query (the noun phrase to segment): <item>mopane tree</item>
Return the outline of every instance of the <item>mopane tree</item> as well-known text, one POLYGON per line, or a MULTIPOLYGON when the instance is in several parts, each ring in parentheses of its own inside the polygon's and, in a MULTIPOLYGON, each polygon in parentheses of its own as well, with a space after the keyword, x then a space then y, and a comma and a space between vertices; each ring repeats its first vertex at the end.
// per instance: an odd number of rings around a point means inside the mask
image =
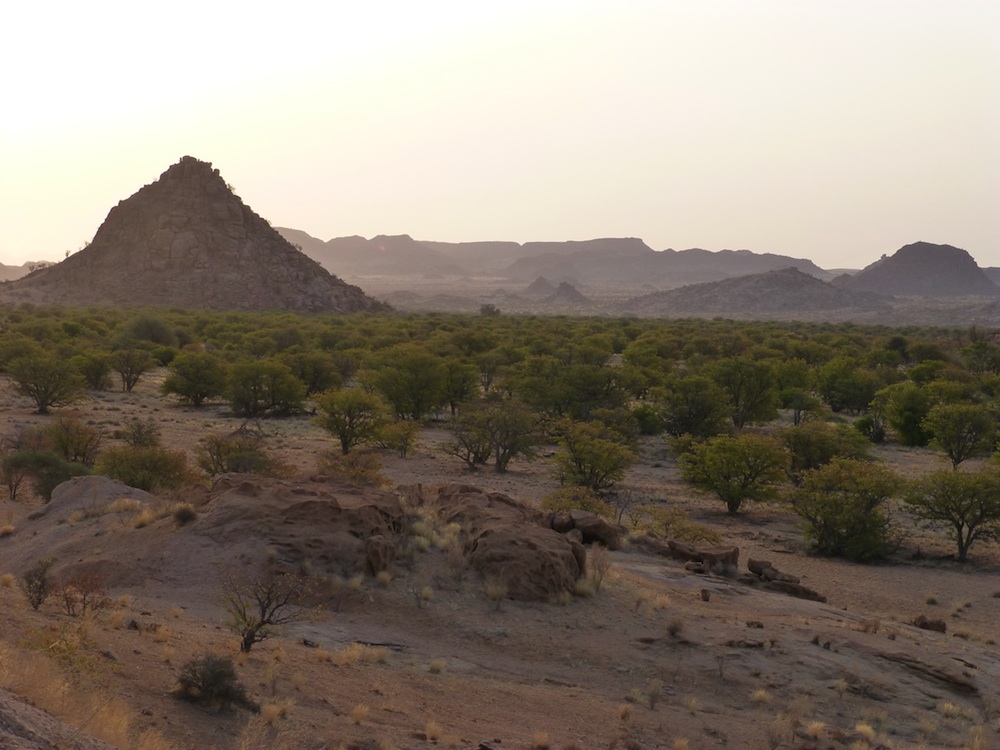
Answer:
POLYGON ((119 375, 123 392, 131 392, 143 374, 154 368, 155 362, 147 351, 135 348, 124 348, 112 352, 109 356, 109 362, 111 369, 119 375))
POLYGON ((818 468, 836 458, 867 459, 869 442, 860 432, 845 424, 834 424, 818 421, 808 421, 780 431, 777 435, 789 452, 790 460, 789 473, 796 483, 804 472, 818 468))
POLYGON ((230 368, 227 389, 232 410, 238 416, 253 418, 267 414, 286 415, 301 409, 305 393, 305 387, 292 373, 284 363, 268 360, 237 363, 230 368))
POLYGON ((878 464, 846 459, 835 459, 829 463, 805 473, 801 485, 791 493, 792 508, 803 519, 806 537, 815 551, 823 555, 842 556, 855 561, 866 561, 886 556, 895 546, 894 535, 886 501, 900 492, 903 483, 892 471, 878 464))
POLYGON ((963 473, 945 470, 932 473, 914 481, 904 499, 918 517, 931 525, 945 527, 956 546, 958 561, 966 562, 969 550, 976 541, 1000 539, 1000 469, 992 467, 977 473, 963 473))
POLYGON ((725 432, 732 414, 732 408, 727 392, 712 380, 703 376, 687 376, 669 380, 660 403, 663 423, 666 433, 675 437, 688 434, 700 440, 725 432))
POLYGON ((718 360, 711 369, 712 378, 728 393, 731 409, 731 418, 735 427, 741 428, 750 423, 768 421, 777 416, 778 394, 774 382, 773 372, 767 363, 750 359, 746 357, 734 357, 718 360))
POLYGON ((583 486, 595 491, 608 489, 623 478, 627 469, 635 463, 637 456, 632 446, 625 443, 619 437, 603 428, 601 424, 567 421, 562 425, 560 444, 563 450, 556 459, 562 478, 572 484, 583 486))
POLYGON ((205 401, 223 395, 226 389, 227 379, 227 367, 225 362, 215 355, 205 352, 183 352, 174 358, 169 367, 170 371, 161 388, 162 393, 177 395, 181 400, 199 408, 205 401))
POLYGON ((388 421, 388 413, 382 401, 377 395, 368 393, 359 388, 349 388, 344 390, 328 392, 318 397, 317 404, 320 414, 315 420, 318 425, 339 439, 342 454, 347 455, 353 448, 366 443, 375 442, 381 429, 388 421))
POLYGON ((48 414, 50 407, 57 407, 71 403, 77 399, 84 389, 84 381, 68 361, 55 355, 40 353, 11 361, 7 368, 16 385, 18 392, 34 401, 37 414, 48 414))
POLYGON ((776 498, 779 485, 784 481, 789 459, 786 449, 774 438, 751 434, 745 434, 736 437, 722 436, 714 437, 703 443, 692 446, 691 452, 682 456, 680 460, 682 475, 696 486, 715 494, 725 503, 729 514, 736 514, 746 501, 766 501, 776 498))
POLYGON ((932 436, 932 443, 945 453, 951 461, 954 471, 964 461, 975 456, 988 454, 992 451, 997 429, 995 416, 985 405, 971 403, 951 403, 937 405, 930 410, 922 425, 932 436))
POLYGON ((381 359, 380 366, 373 375, 374 384, 388 402, 397 417, 419 419, 438 410, 445 402, 444 386, 445 382, 444 366, 440 358, 413 346, 403 345, 388 350, 381 359))

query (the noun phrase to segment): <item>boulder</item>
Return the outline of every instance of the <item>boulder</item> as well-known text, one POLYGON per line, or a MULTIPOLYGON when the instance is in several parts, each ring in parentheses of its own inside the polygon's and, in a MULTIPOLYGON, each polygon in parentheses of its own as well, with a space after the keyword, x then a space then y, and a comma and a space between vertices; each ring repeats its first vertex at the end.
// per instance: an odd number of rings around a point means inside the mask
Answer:
POLYGON ((739 557, 739 547, 731 546, 700 548, 688 543, 677 540, 668 540, 669 555, 675 559, 704 563, 709 570, 717 570, 737 566, 739 557))
POLYGON ((605 519, 592 513, 575 509, 569 513, 573 523, 573 528, 582 532, 584 544, 598 543, 606 547, 610 550, 617 550, 620 546, 620 530, 605 519))
POLYGON ((509 597, 514 599, 546 601, 560 593, 573 590, 576 581, 583 573, 571 542, 563 535, 542 526, 506 524, 492 521, 479 530, 467 545, 468 557, 471 565, 487 579, 501 579, 507 584, 509 597))

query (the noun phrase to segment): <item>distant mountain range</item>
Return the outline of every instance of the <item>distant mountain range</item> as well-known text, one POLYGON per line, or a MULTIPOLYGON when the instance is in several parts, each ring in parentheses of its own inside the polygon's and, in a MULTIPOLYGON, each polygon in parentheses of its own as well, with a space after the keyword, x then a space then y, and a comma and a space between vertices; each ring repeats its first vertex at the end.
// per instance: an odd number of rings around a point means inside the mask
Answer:
POLYGON ((655 251, 638 238, 609 238, 581 241, 516 243, 512 242, 486 242, 452 243, 413 240, 409 235, 379 236, 368 239, 358 236, 335 238, 325 242, 300 230, 277 227, 281 234, 330 271, 340 276, 357 277, 380 275, 425 275, 489 276, 527 283, 541 276, 558 283, 646 285, 652 288, 666 289, 790 267, 794 267, 821 280, 831 280, 836 275, 818 267, 810 260, 746 250, 726 250, 715 252, 700 249, 655 251))

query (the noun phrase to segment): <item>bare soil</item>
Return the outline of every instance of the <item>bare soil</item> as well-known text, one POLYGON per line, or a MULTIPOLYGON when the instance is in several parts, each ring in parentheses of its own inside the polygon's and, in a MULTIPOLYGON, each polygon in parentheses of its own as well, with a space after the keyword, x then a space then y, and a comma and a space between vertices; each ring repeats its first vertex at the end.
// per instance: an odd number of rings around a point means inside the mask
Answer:
MULTIPOLYGON (((438 548, 399 564, 387 584, 371 579, 241 657, 220 605, 217 582, 224 571, 198 569, 199 551, 167 517, 144 528, 83 523, 63 529, 80 551, 75 564, 92 558, 147 565, 152 555, 191 556, 185 577, 159 575, 154 564, 142 585, 110 589, 116 605, 84 620, 67 616, 54 598, 33 612, 16 586, 0 586, 0 685, 121 748, 425 748, 659 747, 664 748, 990 748, 1000 744, 1000 653, 996 644, 1000 614, 1000 555, 995 545, 974 548, 970 564, 956 564, 943 533, 916 528, 901 511, 898 518, 910 533, 903 549, 889 563, 865 566, 808 555, 794 516, 781 506, 753 507, 732 518, 720 502, 685 487, 662 440, 646 439, 641 459, 622 483, 636 499, 676 505, 741 549, 741 567, 749 557, 768 559, 829 598, 825 605, 744 586, 730 578, 689 573, 680 563, 628 546, 612 554, 613 566, 598 593, 558 603, 501 602, 498 608, 473 570, 459 568, 438 548), (181 665, 209 651, 229 655, 263 713, 211 711, 171 695, 181 665), (947 633, 917 629, 910 623, 918 614, 947 622, 947 633), (384 648, 372 662, 345 648, 357 642, 384 648)), ((440 448, 447 432, 431 424, 407 458, 381 454, 387 485, 467 483, 533 503, 558 486, 549 459, 512 463, 509 473, 469 472, 440 448)), ((156 373, 129 394, 105 392, 76 406, 83 418, 111 434, 129 416, 154 417, 167 444, 190 451, 198 437, 239 427, 221 403, 194 410, 159 396, 156 373)), ((306 417, 261 422, 269 447, 306 476, 334 442, 306 417)), ((41 504, 1 500, 0 523, 15 527, 0 543, 0 573, 19 573, 46 552, 31 541, 53 520, 28 518, 41 504)), ((52 419, 31 414, 31 404, 0 383, 0 432, 52 419)), ((932 451, 888 447, 879 454, 901 473, 911 475, 944 465, 932 451)), ((235 544, 226 553, 235 561, 255 559, 267 552, 235 544)), ((0 725, 17 710, 0 701, 0 725)))

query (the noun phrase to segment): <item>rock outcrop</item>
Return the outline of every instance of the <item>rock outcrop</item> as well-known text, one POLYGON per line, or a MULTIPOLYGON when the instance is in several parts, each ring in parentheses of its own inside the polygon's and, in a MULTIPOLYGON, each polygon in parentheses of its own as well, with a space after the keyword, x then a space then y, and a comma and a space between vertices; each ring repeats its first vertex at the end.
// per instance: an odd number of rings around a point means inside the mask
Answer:
POLYGON ((500 493, 488 493, 471 485, 444 485, 430 488, 411 487, 409 502, 432 508, 439 519, 446 523, 457 523, 462 525, 466 556, 471 566, 487 580, 499 580, 506 586, 508 596, 512 599, 545 601, 564 592, 572 591, 578 578, 585 573, 586 552, 581 544, 550 528, 548 517, 531 507, 500 493))
POLYGON ((114 207, 87 247, 58 264, 34 272, 0 288, 0 301, 69 305, 164 306, 216 309, 281 310, 344 313, 385 309, 383 305, 334 276, 297 249, 239 199, 211 164, 186 156, 157 179, 114 207))

